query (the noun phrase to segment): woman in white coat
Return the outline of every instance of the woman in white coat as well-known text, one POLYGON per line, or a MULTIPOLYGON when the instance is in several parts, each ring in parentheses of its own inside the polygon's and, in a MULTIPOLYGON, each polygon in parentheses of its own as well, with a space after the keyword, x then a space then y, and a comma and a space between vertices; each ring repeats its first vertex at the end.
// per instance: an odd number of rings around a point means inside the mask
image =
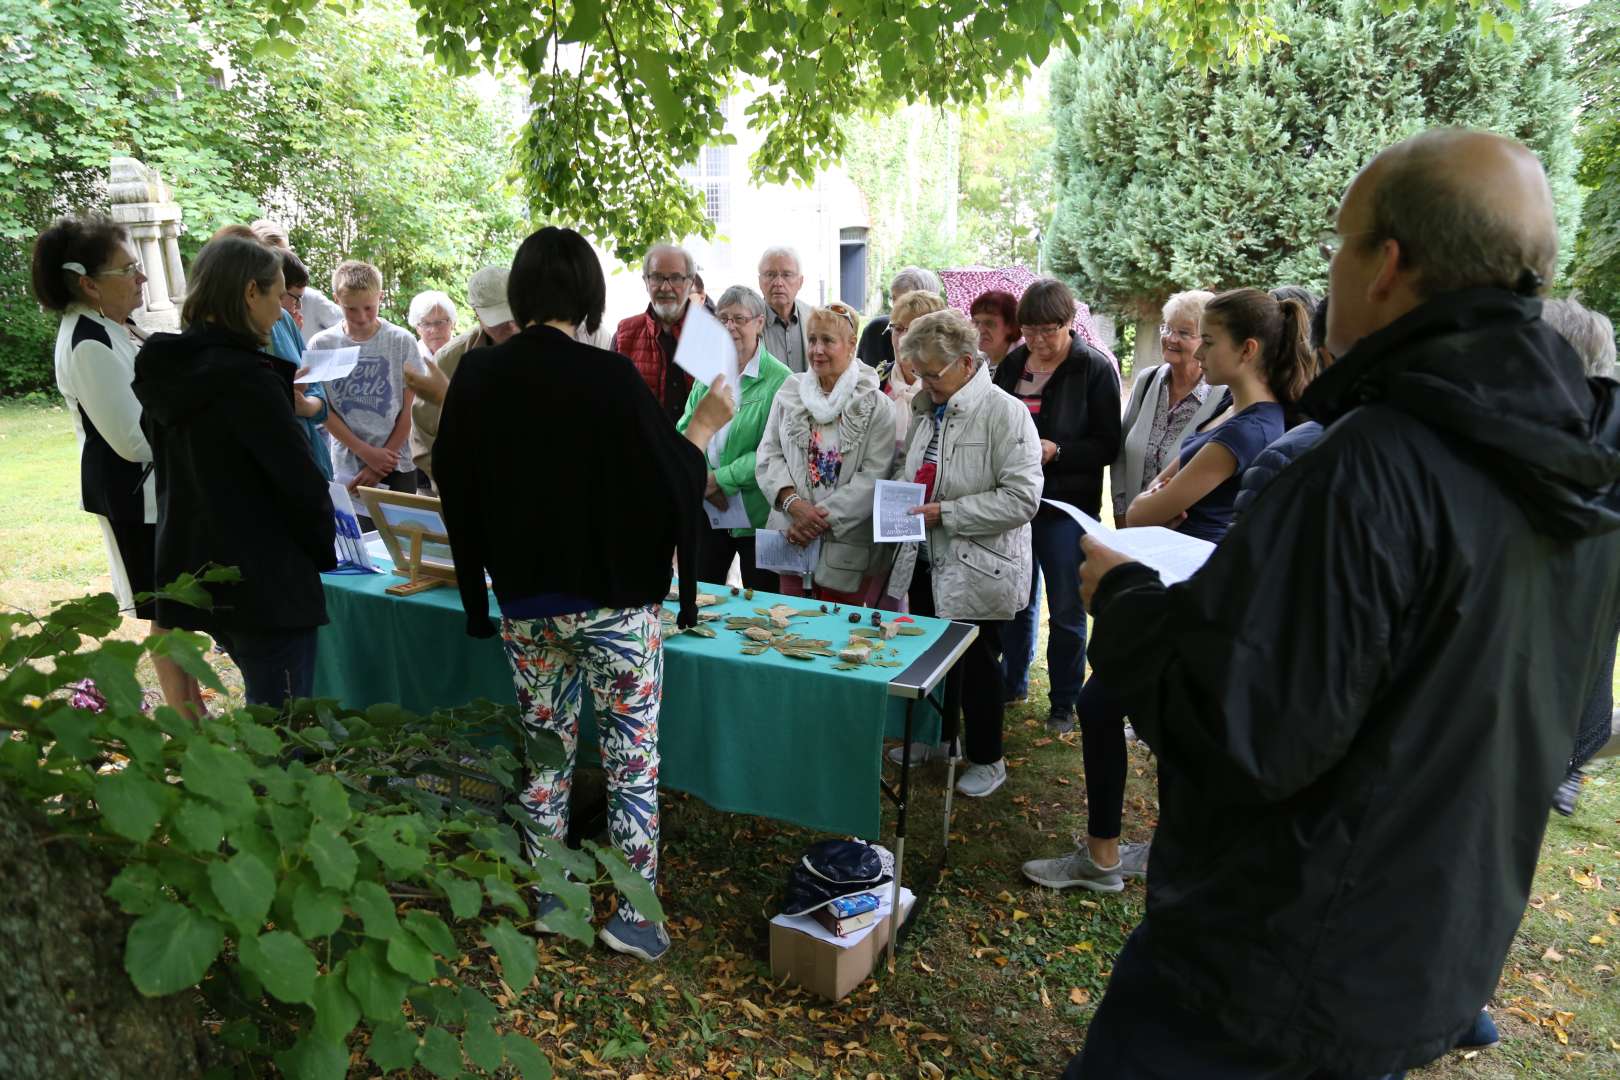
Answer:
MULTIPOLYGON (((54 355, 57 383, 73 421, 80 453, 80 499, 82 508, 97 517, 105 543, 114 593, 123 611, 147 620, 155 619, 155 600, 135 604, 136 594, 153 594, 161 583, 156 582, 156 503, 151 450, 142 429, 142 409, 131 388, 139 334, 129 317, 142 304, 142 287, 147 280, 123 227, 102 216, 60 219, 41 233, 34 247, 31 270, 33 290, 41 306, 62 316, 54 355)), ((167 704, 199 716, 205 712, 197 682, 169 658, 154 656, 154 663, 167 704)))
MULTIPOLYGON (((914 613, 974 623, 979 635, 947 678, 945 711, 947 727, 961 710, 967 765, 955 787, 963 796, 988 796, 1006 781, 1006 766, 1001 744, 1004 702, 1001 660, 1003 626, 1028 602, 1032 565, 1030 522, 1038 510, 1044 482, 1040 438, 1027 406, 994 385, 977 348, 978 332, 967 316, 951 308, 914 319, 898 348, 922 382, 898 478, 926 486, 925 504, 913 511, 925 519, 927 540, 902 546, 887 588, 889 596, 908 596, 914 613)), ((913 762, 937 756, 937 748, 913 746, 913 762)), ((897 747, 890 760, 901 760, 897 747)))

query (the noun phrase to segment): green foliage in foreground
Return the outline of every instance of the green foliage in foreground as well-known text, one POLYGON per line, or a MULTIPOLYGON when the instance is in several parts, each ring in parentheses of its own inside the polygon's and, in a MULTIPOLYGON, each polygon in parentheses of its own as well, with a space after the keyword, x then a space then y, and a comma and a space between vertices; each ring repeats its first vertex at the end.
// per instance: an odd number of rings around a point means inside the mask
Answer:
POLYGON ((1379 149, 1427 127, 1462 124, 1518 137, 1539 154, 1551 181, 1567 256, 1581 210, 1573 142, 1574 90, 1563 31, 1545 0, 1526 6, 1513 25, 1492 22, 1496 34, 1452 23, 1450 11, 1436 7, 1392 13, 1370 0, 1278 0, 1272 9, 1289 39, 1276 45, 1262 63, 1206 72, 1186 68, 1151 32, 1122 25, 1058 67, 1053 84, 1058 207, 1047 240, 1048 266, 1104 308, 1156 319, 1161 302, 1178 289, 1325 283, 1326 266, 1317 251, 1317 236, 1334 221, 1339 200, 1352 177, 1379 149))
MULTIPOLYGON (((300 701, 281 714, 253 707, 193 722, 165 706, 145 713, 134 667, 143 653, 167 656, 219 691, 202 636, 177 631, 136 642, 107 639, 121 621, 111 595, 62 603, 46 617, 0 614, 0 731, 0 785, 36 805, 54 832, 121 868, 106 894, 133 918, 122 962, 136 989, 149 996, 199 992, 224 1023, 217 1036, 222 1075, 261 1075, 268 1060, 297 1080, 339 1080, 347 1073, 348 1042, 359 1029, 369 1032, 369 1059, 385 1074, 419 1065, 440 1078, 514 1067, 528 1080, 551 1076, 547 1057, 524 1035, 496 1031, 497 1007, 476 985, 480 964, 464 967, 454 928, 479 935, 494 951, 502 981, 521 993, 538 967, 528 899, 534 887, 562 898, 565 908, 546 915, 549 928, 584 944, 592 941, 590 887, 610 880, 643 911, 662 917, 655 893, 616 851, 589 845, 584 853, 550 842, 537 866, 525 861, 514 825, 434 797, 416 784, 417 776, 464 777, 474 768, 511 790, 520 764, 506 747, 525 738, 509 710, 485 702, 420 718, 388 704, 354 712, 329 701, 300 701), (88 678, 105 704, 98 710, 73 688, 88 678)), ((206 602, 198 581, 186 578, 169 594, 206 602)), ((530 740, 529 753, 552 758, 559 747, 530 740)))

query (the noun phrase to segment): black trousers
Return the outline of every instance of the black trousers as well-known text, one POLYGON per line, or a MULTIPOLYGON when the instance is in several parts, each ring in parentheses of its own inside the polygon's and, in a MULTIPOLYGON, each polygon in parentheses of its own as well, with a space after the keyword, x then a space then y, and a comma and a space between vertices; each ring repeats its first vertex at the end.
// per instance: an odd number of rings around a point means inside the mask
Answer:
POLYGON ((1088 802, 1088 836, 1099 839, 1114 839, 1121 835, 1122 815, 1128 764, 1124 728, 1125 710, 1094 673, 1084 684, 1077 702, 1077 716, 1081 727, 1083 768, 1088 802))
MULTIPOLYGON (((946 678, 944 704, 944 738, 948 740, 956 733, 960 719, 964 732, 964 755, 973 764, 993 764, 1003 758, 1004 677, 1001 659, 1006 621, 965 621, 977 627, 980 633, 946 678)), ((910 611, 928 617, 936 617, 931 574, 920 557, 909 592, 910 611)))
POLYGON ((755 541, 753 536, 733 536, 729 530, 703 527, 699 539, 697 574, 699 581, 723 586, 733 557, 739 558, 742 581, 746 588, 775 592, 778 586, 778 575, 773 571, 759 571, 755 565, 755 541))
MULTIPOLYGON (((1173 987, 1160 976, 1154 963, 1147 923, 1134 931, 1116 960, 1105 995, 1088 1028, 1083 1050, 1071 1060, 1061 1080, 1156 1080, 1167 1077, 1186 1077, 1201 1080, 1375 1080, 1318 1069, 1312 1065, 1279 1060, 1233 1039, 1208 1016, 1177 1004, 1173 987)), ((1387 1074, 1377 1080, 1400 1080, 1404 1073, 1387 1074)))

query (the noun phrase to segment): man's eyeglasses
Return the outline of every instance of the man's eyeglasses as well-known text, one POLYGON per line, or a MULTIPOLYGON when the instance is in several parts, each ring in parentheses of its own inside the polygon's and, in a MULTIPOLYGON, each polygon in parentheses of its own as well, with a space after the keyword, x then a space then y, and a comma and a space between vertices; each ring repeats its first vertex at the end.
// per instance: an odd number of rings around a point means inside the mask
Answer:
POLYGON ((1328 229, 1319 234, 1316 248, 1324 259, 1330 261, 1349 237, 1370 235, 1377 231, 1372 229, 1356 230, 1349 233, 1340 234, 1336 229, 1328 229))
POLYGON ((772 271, 761 271, 760 276, 761 280, 775 282, 788 282, 801 275, 796 271, 770 270, 772 271))
POLYGON ((1199 340, 1199 334, 1184 330, 1172 328, 1166 324, 1161 324, 1159 328, 1159 336, 1191 342, 1199 340))
POLYGON ((688 274, 662 274, 650 273, 644 275, 644 280, 654 288, 668 286, 676 288, 682 287, 692 278, 688 274))

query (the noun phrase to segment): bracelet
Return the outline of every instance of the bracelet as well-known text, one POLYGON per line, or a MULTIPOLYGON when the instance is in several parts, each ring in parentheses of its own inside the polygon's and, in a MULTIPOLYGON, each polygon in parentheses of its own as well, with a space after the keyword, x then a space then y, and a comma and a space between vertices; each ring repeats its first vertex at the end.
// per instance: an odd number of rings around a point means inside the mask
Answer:
POLYGON ((792 504, 796 501, 802 501, 802 497, 795 492, 791 494, 783 500, 779 508, 782 513, 787 513, 792 504))

